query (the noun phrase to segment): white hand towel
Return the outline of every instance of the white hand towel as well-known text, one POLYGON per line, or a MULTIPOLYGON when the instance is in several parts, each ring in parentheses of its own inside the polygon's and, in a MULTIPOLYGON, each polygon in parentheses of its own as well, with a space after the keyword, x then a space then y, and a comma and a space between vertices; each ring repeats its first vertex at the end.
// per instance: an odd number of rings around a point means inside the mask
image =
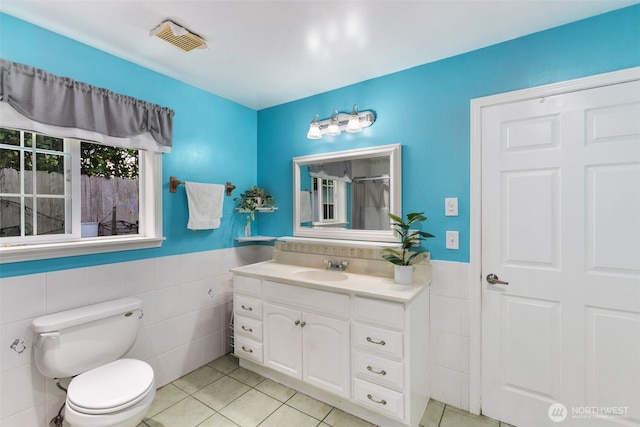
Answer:
POLYGON ((310 196, 311 196, 309 191, 300 191, 299 197, 300 217, 300 223, 310 222, 313 220, 311 206, 311 200, 310 196))
POLYGON ((193 230, 214 229, 219 228, 222 215, 222 209, 224 200, 225 186, 217 184, 206 184, 189 182, 185 182, 189 212, 189 220, 186 228, 193 230))

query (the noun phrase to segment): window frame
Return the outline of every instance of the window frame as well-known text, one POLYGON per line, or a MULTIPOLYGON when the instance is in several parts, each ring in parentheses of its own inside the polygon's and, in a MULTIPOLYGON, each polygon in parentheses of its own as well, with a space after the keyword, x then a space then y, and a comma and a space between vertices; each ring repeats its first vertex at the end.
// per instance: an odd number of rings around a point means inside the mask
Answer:
MULTIPOLYGON (((53 238, 42 239, 36 236, 29 242, 0 243, 0 264, 7 263, 57 258, 72 256, 142 249, 159 247, 165 239, 162 235, 162 153, 139 148, 139 212, 140 226, 137 235, 117 236, 101 236, 93 238, 80 238, 80 220, 71 235, 65 235, 60 241, 61 234, 53 238)), ((80 203, 72 208, 73 218, 79 218, 80 212, 80 203)), ((63 138, 65 142, 73 140, 77 142, 79 152, 80 138, 63 138)), ((80 183, 77 179, 71 184, 77 187, 77 193, 79 198, 80 183)), ((78 169, 79 177, 79 162, 73 162, 78 169)), ((12 126, 1 126, 10 128, 12 126)))
POLYGON ((344 180, 319 177, 312 177, 313 183, 313 187, 317 193, 317 206, 314 206, 315 211, 314 216, 319 219, 312 224, 319 227, 328 226, 348 226, 345 207, 346 203, 346 183, 344 180), (326 218, 324 210, 327 205, 333 205, 333 218, 326 218), (325 199, 325 191, 330 188, 332 203, 327 203, 325 199), (332 184, 325 186, 325 181, 332 184))

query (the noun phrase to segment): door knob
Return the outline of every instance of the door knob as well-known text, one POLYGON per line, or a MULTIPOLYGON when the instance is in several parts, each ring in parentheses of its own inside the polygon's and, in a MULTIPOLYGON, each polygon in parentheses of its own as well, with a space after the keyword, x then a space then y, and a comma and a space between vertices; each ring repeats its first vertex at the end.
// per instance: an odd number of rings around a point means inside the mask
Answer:
POLYGON ((496 285, 494 284, 507 285, 510 283, 505 281, 499 280, 498 276, 492 273, 491 273, 487 275, 486 280, 489 284, 496 285))

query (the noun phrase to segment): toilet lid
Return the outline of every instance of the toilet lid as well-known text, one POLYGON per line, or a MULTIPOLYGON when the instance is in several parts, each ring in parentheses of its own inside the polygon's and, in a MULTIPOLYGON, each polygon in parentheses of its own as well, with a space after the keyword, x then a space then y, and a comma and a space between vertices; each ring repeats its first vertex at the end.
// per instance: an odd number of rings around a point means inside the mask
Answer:
POLYGON ((135 404, 144 398, 150 389, 155 386, 153 370, 147 363, 133 359, 121 359, 83 373, 74 378, 69 385, 67 393, 67 404, 77 411, 89 414, 97 414, 110 413, 124 409, 135 404))

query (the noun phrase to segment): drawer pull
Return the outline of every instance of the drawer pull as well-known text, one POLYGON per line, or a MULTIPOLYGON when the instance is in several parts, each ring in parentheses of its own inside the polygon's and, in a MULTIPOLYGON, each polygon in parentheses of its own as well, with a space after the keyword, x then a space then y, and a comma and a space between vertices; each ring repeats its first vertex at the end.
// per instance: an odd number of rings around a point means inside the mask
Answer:
POLYGON ((306 322, 302 321, 304 322, 301 322, 300 326, 303 327, 307 326, 306 325, 306 322))
POLYGON ((367 370, 371 372, 376 374, 383 375, 383 376, 387 374, 385 370, 382 370, 378 371, 374 370, 371 366, 367 366, 367 370))
POLYGON ((366 340, 371 343, 383 346, 386 345, 385 341, 383 340, 378 341, 374 341, 371 337, 367 337, 366 340))
POLYGON ((295 326, 299 326, 301 322, 299 321, 301 320, 296 320, 294 323, 295 326))
POLYGON ((253 332, 253 329, 252 328, 248 328, 243 325, 241 326, 242 330, 249 332, 253 332))
POLYGON ((374 399, 370 393, 369 395, 368 393, 367 398, 375 403, 385 405, 387 404, 386 400, 383 399, 379 401, 374 399))
POLYGON ((248 306, 248 307, 244 305, 241 305, 241 308, 248 311, 252 311, 254 309, 250 306, 248 306))
POLYGON ((249 353, 253 353, 253 349, 249 348, 247 348, 244 346, 242 346, 242 350, 249 353))

